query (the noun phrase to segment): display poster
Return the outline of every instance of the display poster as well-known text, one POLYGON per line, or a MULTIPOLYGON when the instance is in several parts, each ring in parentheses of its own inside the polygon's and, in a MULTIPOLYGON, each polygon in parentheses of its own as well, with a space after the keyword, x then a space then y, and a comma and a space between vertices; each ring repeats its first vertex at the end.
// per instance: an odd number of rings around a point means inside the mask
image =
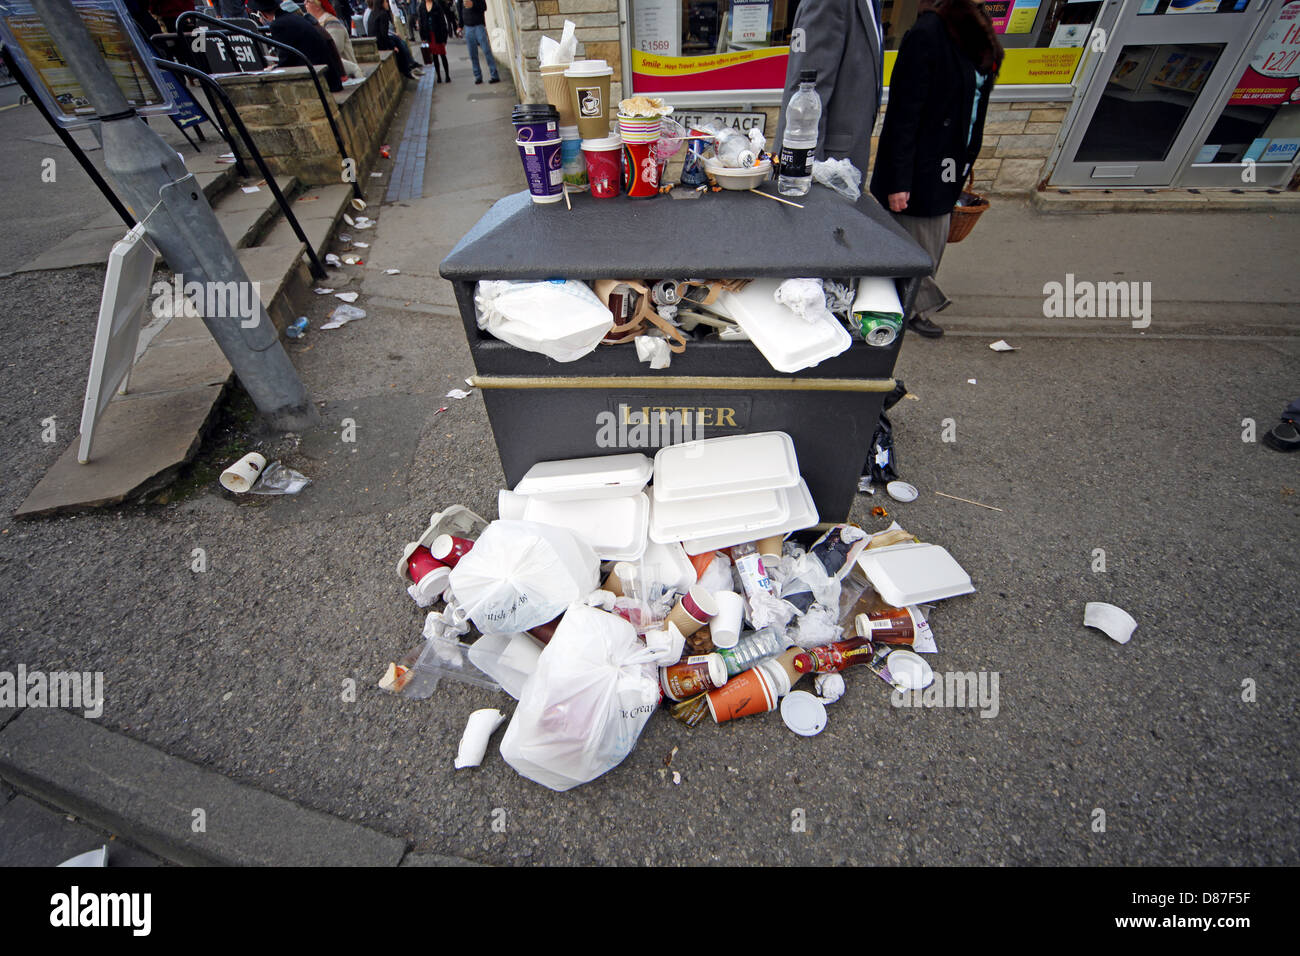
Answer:
POLYGON ((735 44, 751 44, 767 42, 772 18, 772 6, 769 0, 732 0, 730 7, 730 41, 735 44))
POLYGON ((1282 7, 1268 32, 1257 48, 1229 100, 1229 105, 1248 105, 1259 106, 1293 104, 1300 102, 1300 0, 1296 0, 1282 7))
POLYGON ((1006 24, 1005 33, 1009 35, 1026 34, 1031 33, 1039 10, 1041 0, 1013 0, 1012 7, 1006 24))
POLYGON ((992 21, 995 33, 1005 34, 1010 13, 1014 0, 985 0, 984 7, 992 21))
MULTIPOLYGON (((1070 48, 1011 48, 1005 50, 1005 56, 996 84, 1000 87, 1011 85, 1064 84, 1071 83, 1082 56, 1082 50, 1070 48)), ((884 59, 884 82, 887 87, 897 55, 896 51, 886 51, 884 59)))
MULTIPOLYGON (((94 117, 94 110, 71 69, 64 60, 31 3, 20 0, 3 0, 0 4, 0 36, 11 48, 18 63, 57 121, 65 127, 84 125, 94 117)), ((173 104, 161 75, 153 65, 153 53, 133 27, 123 7, 113 0, 74 0, 74 7, 83 20, 129 105, 146 113, 171 112, 173 104)))
POLYGON ((637 51, 676 57, 680 52, 680 27, 681 5, 677 0, 638 0, 632 5, 634 53, 637 51))
POLYGON ((1171 0, 1165 14, 1194 14, 1217 13, 1219 8, 1220 0, 1171 0))

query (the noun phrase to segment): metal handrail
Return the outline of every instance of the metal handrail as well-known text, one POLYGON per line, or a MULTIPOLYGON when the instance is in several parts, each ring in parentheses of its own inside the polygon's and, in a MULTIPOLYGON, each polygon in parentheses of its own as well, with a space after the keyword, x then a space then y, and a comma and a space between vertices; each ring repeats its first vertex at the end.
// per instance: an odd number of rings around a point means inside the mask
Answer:
MULTIPOLYGON (((275 49, 286 51, 307 67, 339 151, 341 160, 347 161, 347 151, 328 99, 317 75, 315 67, 302 52, 293 47, 252 31, 236 26, 231 23, 198 11, 186 11, 178 16, 175 28, 178 33, 182 32, 184 24, 196 20, 213 25, 222 31, 242 35, 275 49)), ((355 176, 350 183, 356 198, 364 198, 358 181, 355 176)))
POLYGON ((218 82, 211 76, 192 67, 158 58, 153 61, 158 67, 196 79, 211 93, 215 93, 232 120, 251 157, 261 173, 290 226, 299 240, 306 244, 312 274, 318 280, 326 277, 327 273, 314 248, 291 209, 261 154, 230 99, 218 82))

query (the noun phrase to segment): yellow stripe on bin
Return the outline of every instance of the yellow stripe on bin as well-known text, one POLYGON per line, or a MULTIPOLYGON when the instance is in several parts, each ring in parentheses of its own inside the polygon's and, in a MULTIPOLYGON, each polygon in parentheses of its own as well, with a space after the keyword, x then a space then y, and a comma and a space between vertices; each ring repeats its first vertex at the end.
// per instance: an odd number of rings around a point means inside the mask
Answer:
POLYGON ((738 378, 683 376, 573 376, 476 376, 470 378, 470 385, 483 389, 551 390, 574 389, 682 390, 793 391, 818 391, 888 393, 895 389, 895 379, 787 378, 742 377, 738 378))

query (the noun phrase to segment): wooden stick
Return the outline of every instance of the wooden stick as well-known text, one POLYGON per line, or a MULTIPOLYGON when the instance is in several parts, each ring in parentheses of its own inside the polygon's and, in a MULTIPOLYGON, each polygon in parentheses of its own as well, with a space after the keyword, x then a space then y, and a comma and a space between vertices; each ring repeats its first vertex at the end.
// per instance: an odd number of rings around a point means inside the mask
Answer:
POLYGON ((756 188, 750 188, 750 192, 795 208, 804 209, 803 205, 786 200, 764 192, 756 188))
POLYGON ((563 188, 564 197, 568 210, 571 211, 571 203, 569 197, 569 192, 566 184, 563 188))
POLYGON ((950 495, 935 491, 936 495, 974 505, 1001 513, 1005 513, 1003 509, 988 505, 972 500, 950 495))

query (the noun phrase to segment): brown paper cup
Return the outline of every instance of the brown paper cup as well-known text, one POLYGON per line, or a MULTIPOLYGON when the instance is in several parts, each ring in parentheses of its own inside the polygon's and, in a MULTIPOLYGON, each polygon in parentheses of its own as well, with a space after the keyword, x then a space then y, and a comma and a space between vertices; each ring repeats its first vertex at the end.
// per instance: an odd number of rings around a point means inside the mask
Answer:
POLYGON ((564 74, 569 64, 560 64, 541 67, 541 74, 547 101, 559 110, 559 125, 569 126, 576 125, 576 120, 570 98, 568 86, 564 74))
POLYGON ((677 603, 667 617, 667 622, 676 626, 682 635, 689 638, 713 617, 717 612, 717 605, 711 593, 698 586, 694 586, 677 603))
POLYGON ((609 100, 612 69, 606 68, 600 73, 583 73, 579 64, 572 64, 565 75, 569 104, 581 138, 586 139, 597 139, 609 136, 611 114, 609 100))
POLYGON ((779 560, 782 553, 783 536, 779 535, 775 535, 761 539, 757 543, 757 549, 766 566, 766 559, 769 555, 773 555, 779 560))

